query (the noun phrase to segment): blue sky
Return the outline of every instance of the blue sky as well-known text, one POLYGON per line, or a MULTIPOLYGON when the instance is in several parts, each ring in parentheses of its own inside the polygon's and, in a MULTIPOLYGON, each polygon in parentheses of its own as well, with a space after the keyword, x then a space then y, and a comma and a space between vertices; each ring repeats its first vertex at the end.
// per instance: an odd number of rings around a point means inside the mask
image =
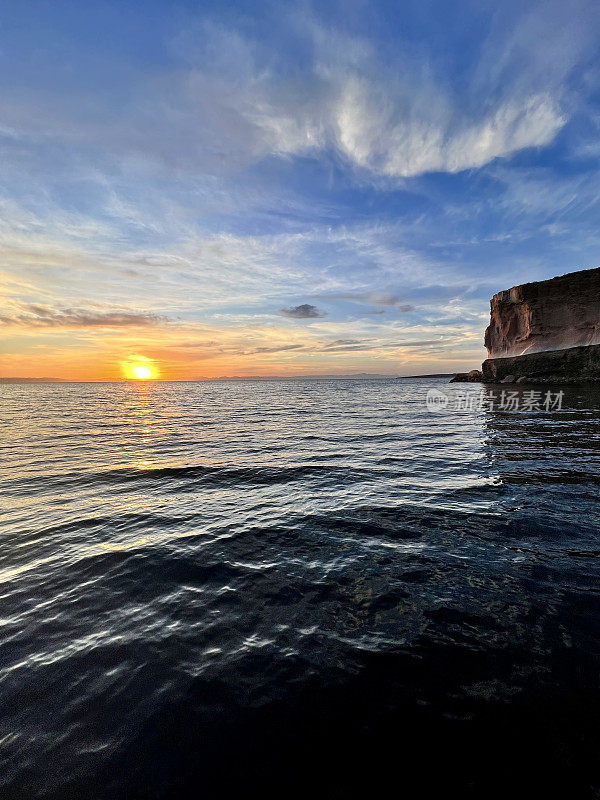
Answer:
POLYGON ((0 271, 1 374, 88 378, 119 377, 125 364, 142 358, 164 377, 367 371, 406 374, 473 368, 485 357, 482 340, 492 293, 515 284, 600 264, 600 58, 600 5, 596 2, 419 2, 270 3, 0 2, 0 239, 3 255, 0 271))

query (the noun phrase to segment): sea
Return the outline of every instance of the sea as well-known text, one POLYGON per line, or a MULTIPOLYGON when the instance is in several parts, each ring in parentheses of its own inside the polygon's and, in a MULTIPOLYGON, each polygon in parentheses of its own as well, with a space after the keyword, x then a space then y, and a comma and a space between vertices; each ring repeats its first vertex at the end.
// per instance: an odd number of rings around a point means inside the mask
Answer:
POLYGON ((348 798, 377 796, 426 797, 599 797, 600 786, 600 391, 573 387, 550 399, 520 387, 517 403, 503 403, 502 388, 448 384, 446 378, 375 380, 307 380, 33 384, 0 385, 0 797, 53 800, 105 800, 270 797, 348 798))

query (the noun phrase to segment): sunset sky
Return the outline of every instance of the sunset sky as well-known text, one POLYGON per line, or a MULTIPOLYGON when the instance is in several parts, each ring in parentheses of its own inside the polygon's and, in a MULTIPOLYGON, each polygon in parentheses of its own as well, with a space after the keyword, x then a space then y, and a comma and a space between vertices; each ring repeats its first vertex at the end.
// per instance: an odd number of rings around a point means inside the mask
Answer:
POLYGON ((485 357, 483 338, 492 294, 511 285, 600 265, 600 2, 447 2, 172 2, 22 2, 0 2, 0 247, 0 375, 100 380, 133 377, 132 370, 146 365, 153 376, 166 378, 366 372, 412 374, 472 369, 485 357))

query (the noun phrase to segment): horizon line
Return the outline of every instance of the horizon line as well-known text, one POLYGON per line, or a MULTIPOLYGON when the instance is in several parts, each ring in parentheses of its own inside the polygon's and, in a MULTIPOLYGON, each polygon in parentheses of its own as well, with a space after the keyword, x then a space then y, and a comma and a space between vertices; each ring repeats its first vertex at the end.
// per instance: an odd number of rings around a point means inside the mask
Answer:
POLYGON ((48 377, 37 378, 33 377, 26 377, 0 376, 0 384, 35 384, 88 383, 92 384, 101 383, 111 384, 115 383, 134 384, 173 383, 195 383, 217 381, 248 381, 271 380, 296 380, 309 379, 313 380, 352 379, 358 380, 365 379, 398 379, 429 377, 444 377, 458 374, 454 372, 443 372, 402 375, 394 373, 325 373, 321 375, 315 373, 291 375, 270 375, 202 377, 185 379, 152 378, 143 380, 137 379, 71 379, 48 377))

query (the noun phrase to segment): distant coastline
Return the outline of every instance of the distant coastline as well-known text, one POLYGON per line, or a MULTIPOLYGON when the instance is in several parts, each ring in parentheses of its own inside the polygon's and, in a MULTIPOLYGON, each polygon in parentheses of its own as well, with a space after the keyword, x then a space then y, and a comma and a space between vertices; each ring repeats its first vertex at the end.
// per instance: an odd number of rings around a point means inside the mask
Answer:
POLYGON ((217 380, 224 381, 271 381, 294 380, 387 380, 394 379, 398 376, 391 374, 363 373, 337 374, 315 374, 280 376, 221 376, 217 378, 201 378, 198 380, 205 381, 217 380))
POLYGON ((448 373, 438 373, 426 374, 403 376, 397 376, 397 379, 401 380, 404 379, 429 378, 449 378, 454 376, 458 373, 454 372, 448 373))
POLYGON ((364 373, 338 374, 317 374, 282 376, 221 376, 213 378, 202 377, 189 379, 179 379, 167 380, 156 379, 148 381, 122 380, 77 380, 48 377, 35 378, 31 377, 0 377, 0 384, 40 384, 63 383, 159 383, 190 383, 220 381, 239 382, 260 381, 345 380, 406 380, 420 378, 452 378, 457 372, 415 375, 399 376, 391 374, 364 373))
POLYGON ((16 377, 0 377, 0 384, 24 384, 47 383, 65 383, 72 382, 67 379, 53 378, 48 377, 36 378, 26 377, 22 378, 16 377))

